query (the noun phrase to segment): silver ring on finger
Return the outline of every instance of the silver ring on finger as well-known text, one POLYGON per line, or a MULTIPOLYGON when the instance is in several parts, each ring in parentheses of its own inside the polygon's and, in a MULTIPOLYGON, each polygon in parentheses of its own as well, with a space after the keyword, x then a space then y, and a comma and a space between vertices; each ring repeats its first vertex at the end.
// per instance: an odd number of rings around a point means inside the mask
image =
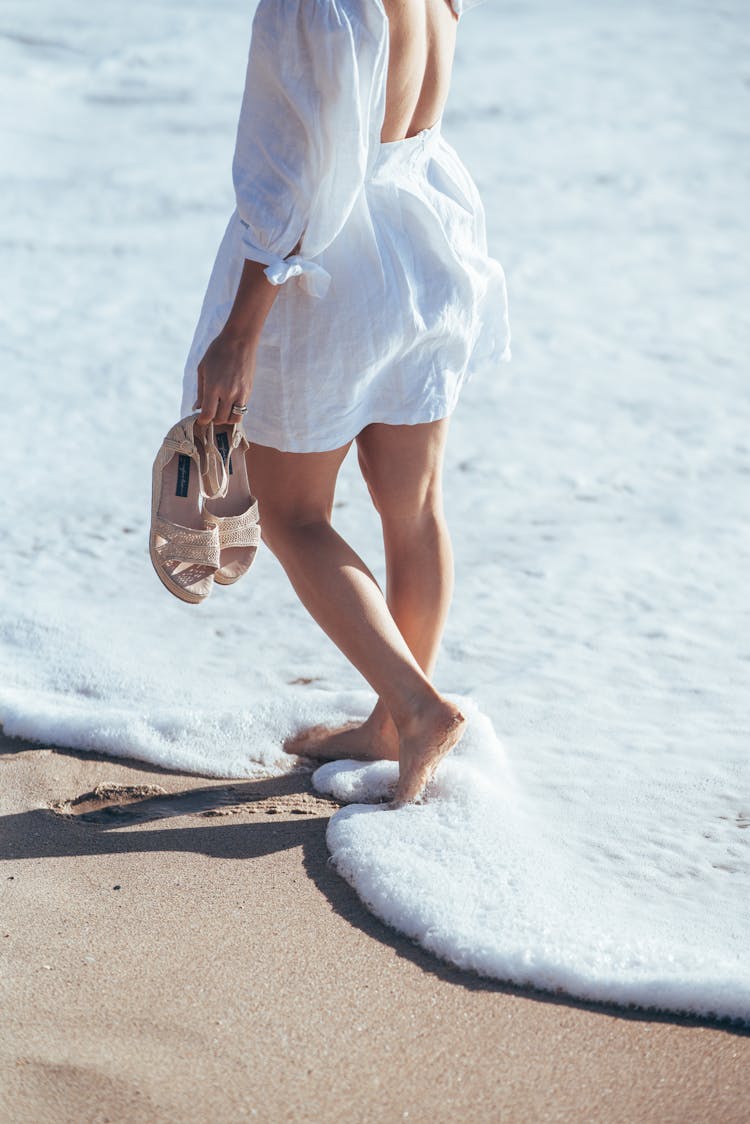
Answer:
POLYGON ((246 410, 248 409, 247 405, 243 405, 236 403, 232 405, 231 411, 232 413, 243 414, 248 411, 246 410))

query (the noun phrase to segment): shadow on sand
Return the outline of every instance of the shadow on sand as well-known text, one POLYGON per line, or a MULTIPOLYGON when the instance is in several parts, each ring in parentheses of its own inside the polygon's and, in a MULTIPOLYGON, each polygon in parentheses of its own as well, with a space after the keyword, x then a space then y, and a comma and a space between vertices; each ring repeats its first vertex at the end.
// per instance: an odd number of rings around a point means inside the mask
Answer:
MULTIPOLYGON (((153 776, 153 782, 141 784, 104 784, 75 798, 56 802, 53 806, 0 816, 0 860, 17 862, 24 859, 157 852, 195 852, 209 857, 247 861, 301 845, 306 873, 333 908, 343 918, 371 938, 386 945, 428 973, 466 989, 491 991, 593 1012, 615 1019, 710 1027, 743 1037, 750 1036, 750 1028, 726 1021, 630 1008, 620 1008, 487 979, 441 962, 412 941, 383 924, 366 909, 352 888, 337 874, 329 858, 325 840, 327 821, 338 805, 312 791, 309 771, 258 780, 217 782, 170 792, 157 782, 178 777, 193 785, 197 778, 147 765, 139 761, 46 745, 47 750, 85 760, 118 764, 153 776), (143 824, 190 815, 206 816, 207 824, 147 830, 143 824), (257 814, 258 822, 226 822, 231 816, 257 814), (120 833, 117 828, 138 825, 139 830, 120 833)), ((0 736, 0 757, 30 751, 29 743, 0 736)))

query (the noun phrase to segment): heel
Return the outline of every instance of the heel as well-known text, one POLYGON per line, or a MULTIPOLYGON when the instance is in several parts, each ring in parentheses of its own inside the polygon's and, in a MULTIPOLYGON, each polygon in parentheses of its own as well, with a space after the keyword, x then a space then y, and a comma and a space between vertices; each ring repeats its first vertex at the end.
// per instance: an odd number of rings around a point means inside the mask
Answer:
POLYGON ((217 427, 212 438, 223 466, 226 479, 226 488, 223 494, 206 501, 203 510, 204 527, 217 529, 220 548, 220 562, 213 579, 220 585, 232 585, 246 573, 255 558, 261 539, 258 503, 251 491, 245 457, 249 444, 242 430, 237 424, 217 427))

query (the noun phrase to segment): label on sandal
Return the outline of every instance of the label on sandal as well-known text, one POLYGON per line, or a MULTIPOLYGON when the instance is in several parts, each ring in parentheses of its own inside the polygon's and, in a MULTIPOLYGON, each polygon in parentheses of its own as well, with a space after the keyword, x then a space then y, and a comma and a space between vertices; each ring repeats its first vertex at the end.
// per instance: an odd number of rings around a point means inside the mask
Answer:
MULTIPOLYGON (((226 466, 229 455, 229 447, 228 434, 225 432, 219 432, 215 434, 215 441, 223 460, 226 466)), ((231 457, 228 462, 228 473, 232 474, 233 469, 232 468, 231 457)))
POLYGON ((191 458, 184 454, 178 454, 178 461, 176 487, 176 495, 179 497, 187 497, 188 493, 191 462, 191 458))

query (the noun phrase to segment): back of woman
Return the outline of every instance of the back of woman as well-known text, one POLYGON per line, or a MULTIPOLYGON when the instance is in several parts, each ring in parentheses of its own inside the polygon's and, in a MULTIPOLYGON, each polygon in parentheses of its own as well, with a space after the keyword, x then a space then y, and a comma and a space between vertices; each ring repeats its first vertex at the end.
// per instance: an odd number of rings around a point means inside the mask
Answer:
POLYGON ((392 0, 383 0, 389 26, 389 60, 386 90, 386 103, 381 139, 387 142, 413 135, 430 126, 441 117, 448 96, 456 41, 457 17, 448 0, 407 0, 403 4, 392 0))

